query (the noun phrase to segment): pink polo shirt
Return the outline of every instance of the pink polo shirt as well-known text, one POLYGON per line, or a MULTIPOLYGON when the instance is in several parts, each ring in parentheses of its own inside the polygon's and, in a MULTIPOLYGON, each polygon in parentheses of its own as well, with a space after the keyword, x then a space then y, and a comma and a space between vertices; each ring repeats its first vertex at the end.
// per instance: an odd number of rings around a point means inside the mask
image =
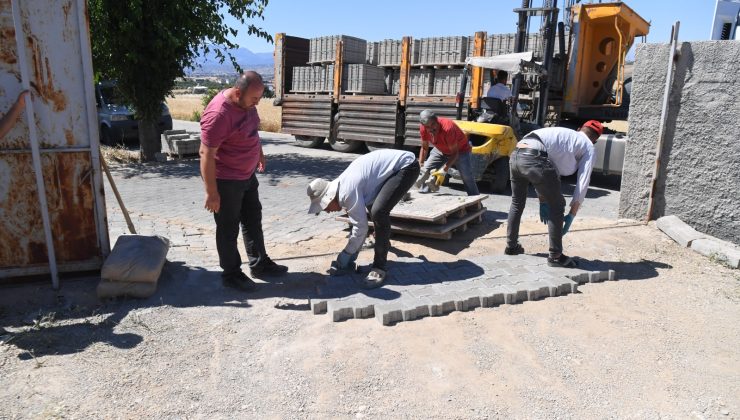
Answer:
POLYGON ((261 147, 258 131, 260 120, 256 108, 245 110, 229 102, 223 93, 226 91, 220 91, 211 101, 203 112, 200 123, 201 127, 201 143, 210 148, 218 147, 215 158, 216 162, 216 178, 230 180, 245 180, 251 178, 259 161, 261 147))

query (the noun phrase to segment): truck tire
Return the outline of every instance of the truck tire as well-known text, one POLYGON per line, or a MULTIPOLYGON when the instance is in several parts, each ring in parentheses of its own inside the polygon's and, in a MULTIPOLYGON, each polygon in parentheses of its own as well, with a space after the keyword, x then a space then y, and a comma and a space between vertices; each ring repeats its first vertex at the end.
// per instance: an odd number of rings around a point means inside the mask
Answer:
POLYGON ((394 144, 389 143, 373 142, 366 142, 365 144, 369 151, 374 151, 386 149, 390 149, 394 147, 394 144))
POLYGON ((103 145, 112 146, 113 144, 112 136, 110 128, 104 125, 102 125, 100 129, 100 143, 103 145))
POLYGON ((483 175, 481 181, 490 192, 500 194, 505 192, 510 178, 509 161, 509 157, 501 157, 490 164, 483 175))
POLYGON ((346 153, 350 153, 354 152, 358 150, 363 146, 363 142, 359 141, 337 139, 335 140, 329 140, 330 145, 333 150, 346 153))
POLYGON ((296 135, 295 137, 297 146, 307 148, 316 148, 325 142, 323 137, 311 136, 302 136, 296 135))

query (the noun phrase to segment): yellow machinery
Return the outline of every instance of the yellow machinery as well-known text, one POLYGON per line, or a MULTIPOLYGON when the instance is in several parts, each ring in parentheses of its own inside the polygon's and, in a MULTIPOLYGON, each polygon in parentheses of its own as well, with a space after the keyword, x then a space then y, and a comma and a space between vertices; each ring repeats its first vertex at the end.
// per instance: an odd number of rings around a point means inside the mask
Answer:
POLYGON ((622 2, 611 3, 575 4, 572 10, 571 48, 569 54, 562 108, 563 113, 581 119, 597 118, 606 119, 610 116, 608 108, 617 108, 623 105, 624 95, 624 67, 626 56, 636 37, 647 35, 650 24, 622 2), (613 91, 614 101, 609 103, 613 91))
POLYGON ((517 138, 512 128, 505 125, 482 123, 468 121, 454 120, 455 124, 467 135, 469 140, 473 143, 472 158, 473 176, 480 182, 488 182, 491 190, 495 192, 501 192, 505 189, 508 178, 508 159, 500 159, 510 156, 516 146, 517 138))

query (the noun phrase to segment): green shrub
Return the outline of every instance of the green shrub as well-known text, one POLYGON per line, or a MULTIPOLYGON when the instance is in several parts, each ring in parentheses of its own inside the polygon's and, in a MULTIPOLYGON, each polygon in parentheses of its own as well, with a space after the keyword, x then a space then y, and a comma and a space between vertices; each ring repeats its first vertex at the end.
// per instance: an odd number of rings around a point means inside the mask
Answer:
POLYGON ((194 110, 190 118, 191 121, 200 122, 201 116, 201 112, 194 110))
POLYGON ((221 89, 215 88, 209 88, 207 92, 203 97, 202 100, 202 104, 204 108, 207 107, 210 102, 214 97, 217 94, 221 91, 221 89))

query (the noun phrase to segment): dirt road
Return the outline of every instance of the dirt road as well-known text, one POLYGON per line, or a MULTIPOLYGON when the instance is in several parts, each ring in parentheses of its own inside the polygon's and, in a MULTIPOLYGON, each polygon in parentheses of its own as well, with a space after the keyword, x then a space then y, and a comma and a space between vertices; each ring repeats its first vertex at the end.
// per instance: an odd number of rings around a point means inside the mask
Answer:
MULTIPOLYGON (((208 292, 209 298, 190 305, 184 299, 173 305, 134 301, 92 306, 83 299, 92 287, 82 280, 65 289, 59 305, 17 315, 6 303, 14 289, 3 289, 4 324, 14 333, 0 348, 1 379, 0 418, 123 417, 245 418, 254 416, 278 418, 552 418, 657 417, 736 418, 740 412, 740 280, 737 274, 673 243, 649 225, 616 227, 613 221, 593 219, 575 226, 564 244, 573 255, 613 262, 622 281, 584 285, 578 294, 433 318, 384 327, 372 319, 333 323, 325 316, 311 315, 299 285, 285 285, 252 298, 221 290, 218 285, 181 285, 176 278, 163 279, 163 291, 208 292), (38 315, 48 315, 56 310, 56 320, 41 320, 38 315)), ((424 241, 393 241, 396 252, 443 260, 503 251, 502 225, 454 255, 426 246, 424 241)), ((335 248, 338 237, 312 240, 302 253, 289 245, 273 251, 273 256, 283 259, 292 269, 319 272, 328 265, 331 256, 305 257, 335 248)), ((530 252, 542 252, 546 247, 541 225, 531 220, 524 224, 523 246, 530 252)), ((54 298, 41 286, 38 295, 23 298, 40 301, 54 298)))

